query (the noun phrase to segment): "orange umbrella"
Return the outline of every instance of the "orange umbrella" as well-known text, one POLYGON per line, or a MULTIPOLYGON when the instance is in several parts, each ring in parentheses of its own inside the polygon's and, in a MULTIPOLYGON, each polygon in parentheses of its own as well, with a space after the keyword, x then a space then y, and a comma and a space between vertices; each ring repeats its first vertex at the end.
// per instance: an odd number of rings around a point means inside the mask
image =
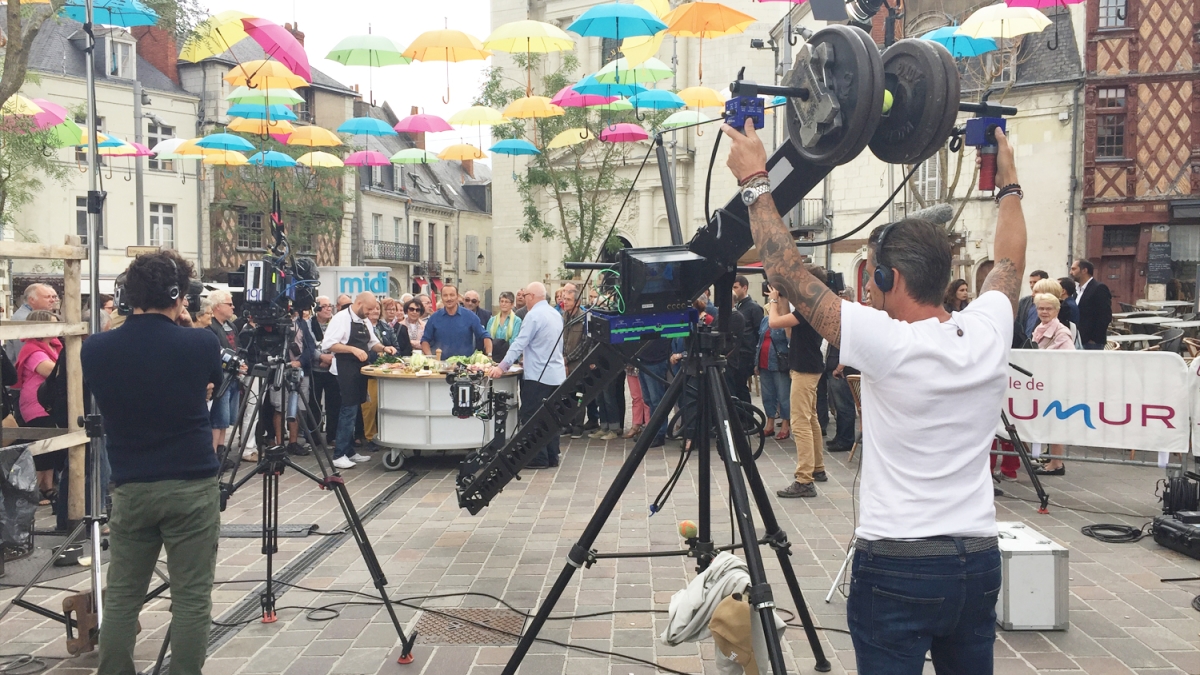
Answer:
POLYGON ((233 86, 245 86, 255 89, 294 89, 310 85, 303 77, 295 74, 279 61, 257 60, 235 66, 223 79, 233 86))
POLYGON ((343 145, 338 136, 326 129, 316 126, 300 126, 295 128, 287 140, 287 145, 303 145, 311 147, 322 146, 326 147, 343 145))
POLYGON ((565 114, 565 110, 561 107, 552 103, 548 97, 535 96, 517 99, 508 105, 503 112, 504 117, 512 119, 518 119, 537 118, 557 116, 565 114))
POLYGON ((692 37, 700 39, 699 78, 703 82, 702 57, 702 41, 706 38, 712 38, 744 32, 756 19, 722 4, 713 2, 694 2, 681 5, 662 19, 668 26, 665 32, 677 37, 692 37))
POLYGON ((469 160, 478 160, 483 159, 487 156, 481 150, 469 144, 456 144, 448 147, 438 154, 438 158, 444 160, 456 160, 460 161, 469 160))
POLYGON ((290 134, 294 132, 294 127, 287 120, 275 120, 234 118, 227 126, 228 130, 236 132, 256 135, 265 137, 269 134, 290 134))
POLYGON ((444 103, 449 103, 450 94, 449 79, 449 63, 470 60, 484 60, 491 55, 477 38, 457 30, 442 29, 424 32, 415 39, 403 53, 403 55, 414 60, 425 62, 430 61, 446 61, 447 96, 442 99, 444 103))

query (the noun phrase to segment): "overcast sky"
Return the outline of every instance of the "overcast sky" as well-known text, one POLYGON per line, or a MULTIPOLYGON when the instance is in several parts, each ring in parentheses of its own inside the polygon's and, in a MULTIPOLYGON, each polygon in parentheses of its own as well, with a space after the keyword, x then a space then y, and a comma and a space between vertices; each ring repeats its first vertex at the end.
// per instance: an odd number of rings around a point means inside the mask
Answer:
MULTIPOLYGON (((470 105, 478 90, 487 61, 471 61, 449 64, 451 95, 449 105, 441 100, 446 94, 446 64, 441 62, 419 63, 378 68, 348 67, 323 58, 344 37, 371 32, 388 36, 404 49, 422 32, 446 27, 466 32, 483 41, 490 32, 490 0, 402 0, 398 2, 380 2, 376 0, 266 0, 202 0, 212 14, 233 8, 279 23, 296 22, 305 36, 305 46, 311 65, 348 86, 358 83, 365 99, 368 93, 368 70, 373 72, 374 97, 377 104, 387 101, 399 116, 404 117, 413 105, 444 118, 470 105)), ((431 136, 428 140, 431 150, 458 142, 479 143, 475 128, 465 128, 462 134, 448 132, 431 136)), ((489 143, 485 132, 485 150, 489 143)))

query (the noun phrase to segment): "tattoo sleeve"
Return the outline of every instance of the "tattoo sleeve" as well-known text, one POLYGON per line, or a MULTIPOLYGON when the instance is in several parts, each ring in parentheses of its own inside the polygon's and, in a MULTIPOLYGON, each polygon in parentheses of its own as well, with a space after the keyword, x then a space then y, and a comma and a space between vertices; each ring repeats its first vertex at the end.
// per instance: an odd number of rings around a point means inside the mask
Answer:
POLYGON ((1019 300, 1022 269, 1018 268, 1010 258, 1002 258, 996 262, 993 268, 986 278, 979 294, 993 290, 997 290, 1008 296, 1015 316, 1019 300))
POLYGON ((840 346, 840 326, 841 300, 824 284, 808 271, 801 258, 794 240, 779 216, 770 194, 764 194, 757 199, 750 209, 750 221, 752 234, 770 284, 779 291, 781 298, 786 298, 819 334, 834 346, 840 346))

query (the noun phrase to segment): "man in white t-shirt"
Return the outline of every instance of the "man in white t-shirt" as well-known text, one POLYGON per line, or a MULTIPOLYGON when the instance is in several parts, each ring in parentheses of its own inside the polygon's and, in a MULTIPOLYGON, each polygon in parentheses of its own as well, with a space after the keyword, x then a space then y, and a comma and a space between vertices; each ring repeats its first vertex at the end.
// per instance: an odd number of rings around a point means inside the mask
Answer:
POLYGON ((771 197, 765 150, 750 122, 743 133, 725 126, 732 145, 728 161, 749 207, 752 234, 770 282, 829 343, 840 348, 841 362, 862 373, 863 448, 860 511, 847 612, 859 673, 919 675, 930 652, 937 673, 992 674, 995 604, 1002 580, 988 455, 1006 386, 1007 361, 1025 261, 1026 232, 1012 150, 1003 132, 996 130, 998 216, 993 256, 996 261, 977 298, 963 312, 946 313, 940 300, 951 275, 951 247, 943 230, 932 223, 908 219, 877 228, 869 238, 870 307, 841 300, 807 271, 771 197))

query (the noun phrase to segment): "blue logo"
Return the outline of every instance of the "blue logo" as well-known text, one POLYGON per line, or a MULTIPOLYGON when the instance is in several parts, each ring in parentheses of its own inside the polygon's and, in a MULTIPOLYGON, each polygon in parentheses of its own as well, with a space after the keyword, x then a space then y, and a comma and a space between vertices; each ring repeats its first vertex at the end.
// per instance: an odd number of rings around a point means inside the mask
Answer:
POLYGON ((339 293, 354 295, 366 291, 381 295, 387 294, 389 290, 389 277, 387 271, 372 272, 364 271, 361 277, 354 277, 340 276, 339 281, 339 293))
POLYGON ((1086 426, 1092 429, 1096 429, 1091 420, 1090 406, 1086 404, 1078 404, 1069 408, 1064 411, 1061 401, 1055 400, 1048 405, 1042 416, 1044 417, 1049 415, 1053 412, 1059 420, 1063 420, 1067 419, 1076 413, 1082 411, 1086 426))

